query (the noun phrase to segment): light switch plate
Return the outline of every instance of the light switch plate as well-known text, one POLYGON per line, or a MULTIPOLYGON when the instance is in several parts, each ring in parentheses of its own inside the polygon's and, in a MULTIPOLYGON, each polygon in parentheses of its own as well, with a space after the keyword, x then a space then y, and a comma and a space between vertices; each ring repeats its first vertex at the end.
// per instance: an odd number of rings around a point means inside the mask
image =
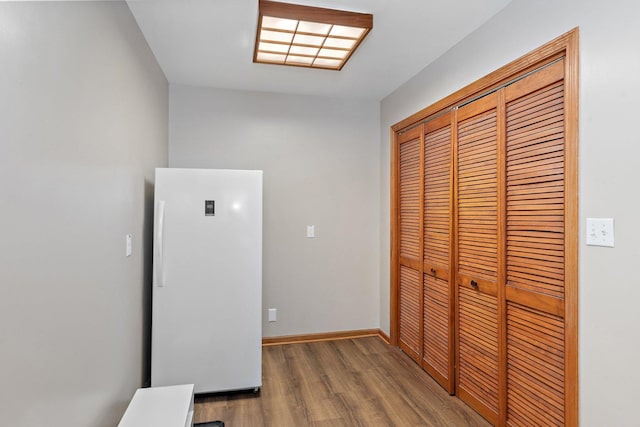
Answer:
POLYGON ((614 247, 614 222, 613 218, 587 218, 586 241, 587 245, 595 246, 614 247))
POLYGON ((126 237, 126 256, 129 257, 132 255, 132 234, 127 234, 126 237))
POLYGON ((315 226, 313 225, 307 225, 307 237, 310 238, 314 238, 315 236, 315 226))

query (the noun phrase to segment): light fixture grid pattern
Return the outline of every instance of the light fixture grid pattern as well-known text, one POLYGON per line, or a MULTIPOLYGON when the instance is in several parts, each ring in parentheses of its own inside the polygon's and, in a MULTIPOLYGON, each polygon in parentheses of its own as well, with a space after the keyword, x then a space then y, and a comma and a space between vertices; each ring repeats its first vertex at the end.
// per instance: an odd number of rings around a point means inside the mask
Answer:
MULTIPOLYGON (((267 14, 263 15, 261 10, 259 19, 254 62, 307 67, 335 70, 340 70, 371 29, 372 25, 364 26, 343 25, 344 22, 337 23, 325 21, 321 19, 309 19, 309 15, 304 19, 295 19, 291 16, 272 16, 267 14)), ((305 6, 276 3, 281 6, 292 6, 300 8, 305 6)), ((329 10, 333 13, 342 13, 341 11, 329 10)), ((371 23, 372 16, 366 15, 371 23)), ((275 3, 260 1, 261 7, 263 3, 275 3)), ((353 12, 344 12, 353 16, 353 12)))

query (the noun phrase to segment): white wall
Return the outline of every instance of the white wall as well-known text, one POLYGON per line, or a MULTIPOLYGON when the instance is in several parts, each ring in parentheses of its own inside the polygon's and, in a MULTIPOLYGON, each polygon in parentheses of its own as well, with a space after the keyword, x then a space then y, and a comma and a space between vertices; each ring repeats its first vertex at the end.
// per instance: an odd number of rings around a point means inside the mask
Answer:
POLYGON ((640 58, 638 54, 640 3, 635 0, 619 0, 604 2, 593 0, 514 0, 507 8, 381 102, 381 325, 389 331, 389 126, 575 27, 580 26, 581 83, 580 98, 580 277, 579 287, 580 331, 580 413, 582 426, 638 426, 636 410, 640 395, 640 310, 637 303, 640 298, 640 278, 635 269, 640 261, 640 234, 637 166, 640 155, 640 135, 637 131, 637 103, 640 92, 640 58), (615 217, 615 248, 587 247, 584 242, 585 217, 615 217))
POLYGON ((120 2, 14 3, 1 2, 0 7, 0 321, 0 426, 115 426, 136 388, 142 385, 146 369, 146 331, 149 326, 144 307, 148 299, 149 247, 152 216, 153 167, 167 164, 168 85, 126 5, 120 2), (134 234, 134 255, 125 258, 125 233, 134 234))
POLYGON ((170 85, 170 140, 169 161, 170 167, 190 167, 264 170, 263 317, 263 337, 372 328, 379 327, 378 273, 379 247, 379 196, 378 103, 351 101, 318 97, 282 95, 170 85), (266 308, 278 309, 278 321, 272 324, 266 321, 266 308), (306 225, 315 225, 317 238, 306 238, 306 225))

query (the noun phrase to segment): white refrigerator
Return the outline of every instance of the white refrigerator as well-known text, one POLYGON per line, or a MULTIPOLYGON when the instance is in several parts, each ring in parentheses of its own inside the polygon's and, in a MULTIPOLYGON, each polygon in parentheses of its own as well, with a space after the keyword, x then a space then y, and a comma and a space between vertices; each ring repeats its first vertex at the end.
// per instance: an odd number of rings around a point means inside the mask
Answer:
POLYGON ((195 393, 204 393, 261 388, 262 240, 262 171, 158 168, 155 177, 155 191, 152 314, 151 386, 195 384, 195 393))

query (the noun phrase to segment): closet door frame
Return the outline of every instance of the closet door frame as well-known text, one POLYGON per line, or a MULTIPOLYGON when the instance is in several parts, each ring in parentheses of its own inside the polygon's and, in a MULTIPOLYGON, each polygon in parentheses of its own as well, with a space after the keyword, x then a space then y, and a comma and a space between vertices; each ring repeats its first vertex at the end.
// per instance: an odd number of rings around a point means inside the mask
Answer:
MULTIPOLYGON (((390 215, 390 250, 391 254, 390 277, 390 340, 392 345, 399 346, 399 311, 398 307, 399 277, 399 211, 398 207, 399 155, 398 135, 403 131, 416 127, 446 111, 472 100, 478 96, 501 87, 505 83, 522 77, 535 70, 560 58, 565 58, 565 198, 565 298, 564 302, 565 344, 565 422, 567 426, 578 426, 578 420, 578 281, 578 150, 579 61, 579 29, 575 28, 548 43, 416 113, 392 126, 390 130, 391 150, 390 215)), ((504 339, 504 331, 500 331, 500 339, 504 339)), ((501 402, 507 398, 501 395, 501 402)))

